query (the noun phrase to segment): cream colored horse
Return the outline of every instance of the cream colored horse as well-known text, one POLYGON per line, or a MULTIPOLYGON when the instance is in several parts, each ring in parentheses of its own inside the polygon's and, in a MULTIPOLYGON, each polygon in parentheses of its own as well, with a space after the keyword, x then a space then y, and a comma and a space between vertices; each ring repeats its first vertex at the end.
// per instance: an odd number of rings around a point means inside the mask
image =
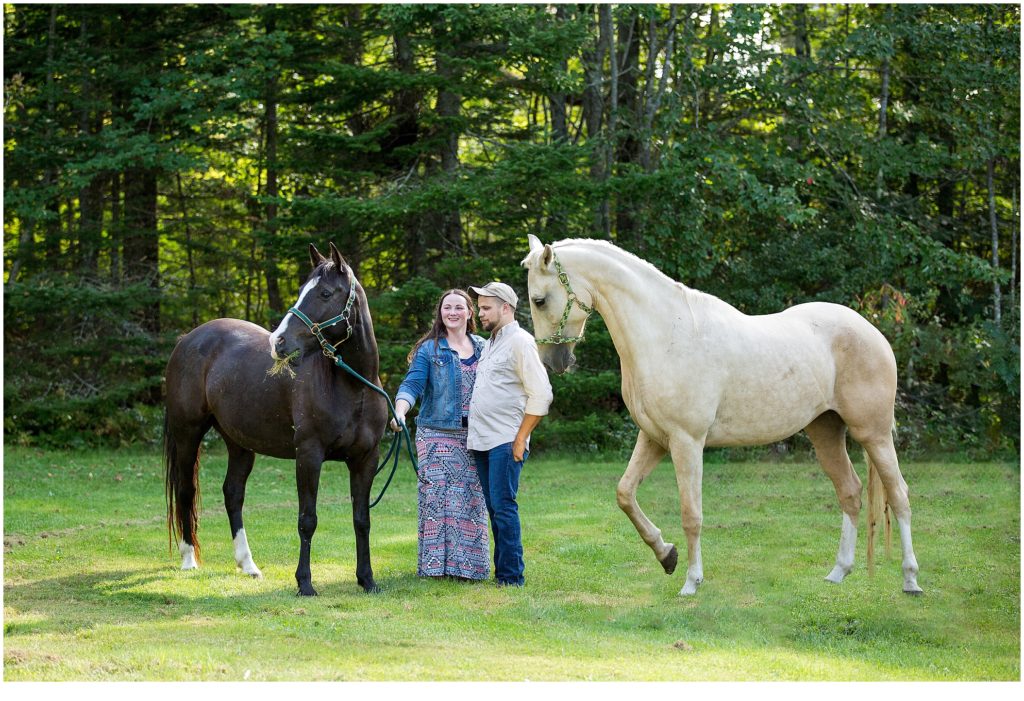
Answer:
MULTIPOLYGON (((564 372, 573 361, 572 351, 592 310, 601 313, 621 360, 622 396, 640 431, 633 454, 617 489, 618 503, 669 574, 676 568, 677 550, 636 504, 636 489, 668 452, 675 468, 688 551, 688 569, 681 595, 693 595, 703 579, 700 539, 702 520, 702 455, 705 447, 758 445, 779 441, 805 429, 822 467, 833 482, 843 514, 837 559, 826 580, 841 583, 853 566, 862 488, 846 451, 846 430, 866 451, 870 472, 876 471, 885 490, 874 489, 869 475, 869 495, 873 514, 884 513, 886 497, 898 523, 903 554, 903 591, 914 595, 922 592, 916 581, 918 566, 911 541, 911 514, 907 486, 901 474, 893 442, 896 365, 891 348, 881 333, 852 309, 829 303, 805 303, 776 314, 749 317, 721 300, 675 282, 648 263, 602 240, 565 240, 546 246, 530 235, 530 252, 525 259, 532 316, 543 362, 555 373, 564 372)), ((873 529, 869 528, 869 568, 872 558, 873 529)))

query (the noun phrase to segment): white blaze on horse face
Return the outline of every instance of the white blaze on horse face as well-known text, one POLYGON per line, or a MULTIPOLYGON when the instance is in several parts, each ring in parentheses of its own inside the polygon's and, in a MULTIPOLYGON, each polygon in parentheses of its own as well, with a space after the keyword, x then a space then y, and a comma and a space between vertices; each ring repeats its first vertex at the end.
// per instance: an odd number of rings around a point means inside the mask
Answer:
MULTIPOLYGON (((276 342, 285 332, 289 321, 293 314, 287 313, 282 320, 277 328, 271 335, 269 340, 271 355, 276 360, 281 360, 276 351, 276 342)), ((321 278, 318 276, 309 281, 303 288, 294 306, 296 309, 301 305, 305 297, 311 290, 317 286, 321 278)))
POLYGON ((262 573, 253 561, 244 527, 238 531, 233 541, 234 545, 234 555, 237 566, 246 574, 258 579, 262 579, 262 573))

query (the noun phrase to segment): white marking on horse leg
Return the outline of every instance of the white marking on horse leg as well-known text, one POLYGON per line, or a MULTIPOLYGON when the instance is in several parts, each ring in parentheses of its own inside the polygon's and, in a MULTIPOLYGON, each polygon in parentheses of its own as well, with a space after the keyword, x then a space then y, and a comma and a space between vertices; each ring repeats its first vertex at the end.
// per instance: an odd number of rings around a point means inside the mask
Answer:
POLYGON ((703 583, 703 575, 701 551, 699 538, 699 534, 696 542, 690 554, 690 564, 688 568, 686 581, 679 593, 680 596, 686 596, 695 595, 699 584, 703 583))
MULTIPOLYGON (((286 330, 288 322, 293 315, 289 312, 284 317, 277 328, 271 335, 269 339, 271 354, 276 361, 280 359, 276 351, 276 341, 286 330)), ((299 307, 310 290, 316 287, 320 280, 320 276, 317 276, 305 284, 294 306, 299 307)))
POLYGON ((904 517, 897 517, 897 522, 899 527, 903 554, 902 566, 904 578, 903 591, 909 594, 918 594, 923 593, 923 589, 917 584, 918 564, 913 549, 912 543, 910 517, 908 515, 904 517))
POLYGON ((854 562, 857 533, 856 525, 849 515, 844 512, 842 524, 840 542, 835 566, 825 579, 834 583, 841 583, 852 569, 854 562))
POLYGON ((262 579, 262 573, 253 561, 252 556, 247 540, 245 529, 243 528, 238 531, 233 541, 234 545, 234 555, 236 563, 243 572, 257 579, 262 579))
POLYGON ((189 570, 198 568, 198 564, 196 560, 194 546, 183 541, 179 542, 179 551, 182 556, 182 561, 181 570, 189 570))

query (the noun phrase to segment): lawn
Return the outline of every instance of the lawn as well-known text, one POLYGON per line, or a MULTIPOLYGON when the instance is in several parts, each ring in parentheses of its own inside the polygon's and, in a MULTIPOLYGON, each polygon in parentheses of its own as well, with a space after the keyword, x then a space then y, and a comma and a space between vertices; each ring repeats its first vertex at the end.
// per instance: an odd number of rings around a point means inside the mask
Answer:
MULTIPOLYGON (((321 479, 318 530, 313 542, 312 579, 321 596, 310 599, 294 597, 298 545, 293 465, 258 457, 246 500, 246 531, 264 580, 252 580, 236 571, 220 491, 227 459, 217 447, 203 458, 202 569, 182 573, 177 552, 168 550, 161 457, 147 450, 56 452, 6 446, 4 456, 4 680, 495 680, 666 680, 869 680, 1020 680, 1020 469, 1013 463, 912 462, 903 466, 914 510, 914 536, 924 597, 902 594, 897 532, 892 555, 867 576, 863 527, 856 569, 841 586, 823 581, 835 559, 841 517, 830 481, 808 462, 707 462, 704 483, 704 582, 696 597, 679 598, 686 564, 668 578, 615 502, 615 487, 624 467, 623 459, 532 457, 524 472, 520 495, 528 585, 523 590, 416 578, 416 503, 414 478, 405 464, 372 516, 371 548, 380 594, 365 595, 354 581, 354 545, 345 466, 329 462, 321 479)), ((674 476, 666 462, 641 486, 639 503, 685 558, 674 476)))

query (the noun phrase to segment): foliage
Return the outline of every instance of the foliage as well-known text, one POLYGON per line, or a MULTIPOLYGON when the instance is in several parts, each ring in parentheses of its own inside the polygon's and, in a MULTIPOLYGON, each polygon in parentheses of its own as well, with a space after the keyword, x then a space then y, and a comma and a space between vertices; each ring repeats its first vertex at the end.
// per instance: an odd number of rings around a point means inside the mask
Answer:
MULTIPOLYGON (((899 402, 903 450, 1015 451, 1019 446, 1020 14, 1016 5, 5 5, 4 110, 5 435, 23 442, 127 441, 151 436, 161 366, 172 338, 211 318, 233 315, 270 327, 280 319, 308 270, 307 244, 336 242, 369 292, 387 388, 398 388, 409 346, 429 325, 432 294, 497 278, 526 293, 520 262, 528 232, 548 241, 569 237, 607 237, 676 279, 723 298, 747 313, 765 313, 811 299, 854 306, 881 327, 894 345, 901 371, 899 402)), ((577 374, 553 379, 558 400, 538 439, 566 449, 628 448, 630 423, 616 388, 617 359, 598 322, 580 349, 577 374)))

